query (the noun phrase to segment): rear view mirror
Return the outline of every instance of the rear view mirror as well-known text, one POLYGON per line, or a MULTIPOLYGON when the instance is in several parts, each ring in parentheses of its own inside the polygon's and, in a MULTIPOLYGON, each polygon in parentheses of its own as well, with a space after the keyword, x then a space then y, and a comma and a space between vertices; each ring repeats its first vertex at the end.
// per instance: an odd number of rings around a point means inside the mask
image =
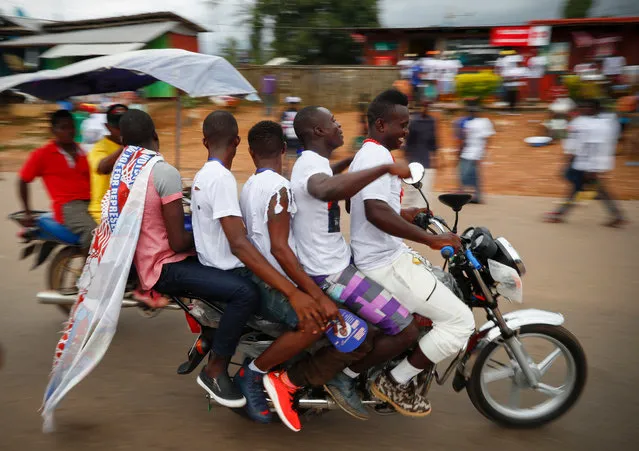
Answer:
POLYGON ((409 168, 411 173, 411 177, 403 179, 403 182, 410 185, 415 185, 421 182, 423 178, 425 173, 425 169, 423 165, 417 162, 409 163, 409 168))

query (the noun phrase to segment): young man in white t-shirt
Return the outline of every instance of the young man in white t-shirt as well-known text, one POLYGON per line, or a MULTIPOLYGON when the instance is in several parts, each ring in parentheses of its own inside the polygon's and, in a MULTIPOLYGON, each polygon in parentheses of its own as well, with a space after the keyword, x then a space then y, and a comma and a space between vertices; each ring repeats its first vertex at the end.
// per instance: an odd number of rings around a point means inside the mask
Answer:
POLYGON ((474 196, 470 203, 483 203, 480 186, 480 165, 485 153, 489 137, 495 134, 492 122, 487 118, 478 117, 479 107, 478 103, 473 101, 468 103, 467 109, 468 113, 468 119, 463 122, 463 127, 461 131, 463 136, 463 146, 461 150, 459 166, 460 184, 461 191, 466 187, 472 187, 474 196))
MULTIPOLYGON (((457 353, 463 346, 474 329, 473 315, 469 308, 444 285, 438 281, 423 258, 405 245, 403 239, 418 242, 437 250, 449 245, 457 249, 461 246, 460 238, 452 233, 433 235, 411 223, 419 209, 401 209, 402 187, 400 178, 391 174, 381 177, 361 190, 351 199, 351 244, 355 264, 362 273, 380 284, 400 300, 408 310, 433 320, 433 329, 419 341, 419 345, 411 355, 391 371, 382 373, 375 381, 371 389, 375 396, 392 404, 399 413, 411 416, 424 416, 430 414, 430 405, 425 397, 409 382, 422 371, 457 353)), ((370 105, 368 111, 369 137, 354 158, 350 171, 359 171, 394 161, 391 150, 399 149, 408 132, 409 115, 407 97, 397 91, 392 90, 381 93, 370 105)))
MULTIPOLYGON (((249 151, 257 170, 245 183, 240 196, 240 205, 250 241, 268 261, 272 266, 315 300, 326 318, 340 318, 336 304, 328 298, 311 277, 306 273, 297 259, 295 239, 292 230, 292 219, 296 211, 289 181, 282 176, 282 158, 287 149, 285 135, 281 126, 273 121, 262 121, 251 128, 248 135, 249 151)), ((330 367, 337 364, 341 370, 343 360, 348 363, 358 360, 365 356, 372 347, 369 340, 353 352, 341 353, 332 346, 305 360, 295 371, 302 376, 297 380, 300 385, 318 384, 316 380, 306 377, 307 368, 330 367)), ((301 426, 289 392, 281 381, 282 377, 278 371, 260 377, 283 422, 294 431, 298 431, 301 426)), ((270 317, 285 323, 294 329, 297 325, 296 312, 281 293, 271 289, 264 298, 269 303, 270 317)), ((284 332, 276 342, 287 341, 287 355, 291 357, 301 352, 322 336, 299 331, 284 332)), ((272 347, 254 361, 257 367, 266 371, 270 370, 274 361, 267 356, 277 350, 272 347)), ((265 399, 262 408, 268 410, 265 399)), ((276 358, 282 358, 280 353, 276 358)))
POLYGON ((279 388, 280 399, 290 399, 292 393, 304 384, 323 385, 339 406, 353 417, 364 420, 369 417, 355 388, 358 374, 397 355, 414 343, 418 335, 418 328, 411 315, 393 296, 372 280, 366 277, 351 264, 351 251, 341 232, 339 200, 348 199, 368 183, 386 174, 405 176, 410 173, 406 164, 387 163, 363 171, 340 174, 350 164, 350 159, 331 165, 329 158, 333 151, 344 144, 341 127, 329 110, 319 107, 306 107, 295 118, 295 130, 305 149, 293 168, 291 186, 296 208, 293 225, 298 259, 306 272, 333 300, 374 325, 382 332, 374 337, 373 350, 355 362, 349 362, 335 353, 332 358, 326 357, 322 366, 307 360, 295 365, 285 373, 272 377, 271 382, 279 388))
MULTIPOLYGON (((234 382, 246 399, 246 411, 253 420, 260 422, 270 422, 271 416, 264 395, 262 384, 263 375, 273 367, 286 361, 317 340, 330 321, 338 319, 339 311, 326 305, 331 302, 322 295, 319 299, 314 299, 299 289, 269 262, 248 239, 237 194, 236 180, 230 170, 240 140, 237 123, 232 114, 224 111, 215 111, 206 118, 203 126, 204 144, 208 151, 208 161, 194 178, 192 188, 192 217, 195 246, 201 264, 223 270, 252 280, 260 290, 261 304, 261 314, 269 319, 280 322, 299 330, 281 335, 257 360, 245 363, 236 376, 234 382)), ((201 374, 197 382, 212 396, 216 385, 201 374)), ((299 423, 287 425, 293 429, 299 430, 299 423)))

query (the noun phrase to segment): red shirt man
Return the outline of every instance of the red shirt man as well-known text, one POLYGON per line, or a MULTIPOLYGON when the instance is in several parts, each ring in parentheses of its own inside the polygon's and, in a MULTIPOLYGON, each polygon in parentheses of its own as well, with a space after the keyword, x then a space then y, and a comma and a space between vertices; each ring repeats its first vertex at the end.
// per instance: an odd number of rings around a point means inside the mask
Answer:
POLYGON ((28 223, 33 221, 29 199, 29 184, 37 177, 42 177, 44 184, 51 199, 55 220, 65 225, 73 232, 80 235, 82 247, 89 248, 92 237, 92 231, 96 226, 95 222, 88 213, 87 209, 90 197, 90 182, 89 169, 86 157, 79 146, 74 142, 75 128, 71 114, 64 110, 59 110, 52 115, 51 124, 54 139, 44 146, 33 151, 19 173, 19 192, 28 223))

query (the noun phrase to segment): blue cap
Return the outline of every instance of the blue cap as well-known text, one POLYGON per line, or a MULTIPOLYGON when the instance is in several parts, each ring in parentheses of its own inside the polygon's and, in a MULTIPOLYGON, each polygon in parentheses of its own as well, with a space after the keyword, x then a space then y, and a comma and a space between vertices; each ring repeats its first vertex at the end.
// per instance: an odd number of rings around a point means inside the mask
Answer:
POLYGON ((335 334, 332 326, 325 332, 328 339, 334 345, 338 351, 345 353, 351 352, 358 348, 365 339, 368 331, 368 327, 365 321, 349 311, 341 309, 339 309, 346 325, 346 329, 342 335, 341 325, 338 325, 338 334, 335 334))

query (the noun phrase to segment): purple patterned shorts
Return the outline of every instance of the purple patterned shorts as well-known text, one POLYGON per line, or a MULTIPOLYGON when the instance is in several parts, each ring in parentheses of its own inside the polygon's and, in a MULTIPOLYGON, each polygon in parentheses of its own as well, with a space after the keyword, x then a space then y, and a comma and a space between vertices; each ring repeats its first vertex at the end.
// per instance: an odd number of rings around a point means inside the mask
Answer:
POLYGON ((350 265, 340 273, 327 276, 314 276, 313 279, 332 300, 339 304, 343 304, 351 311, 368 322, 374 325, 388 335, 396 335, 405 329, 413 321, 413 317, 408 310, 404 307, 387 291, 383 287, 359 272, 355 266, 350 265))

